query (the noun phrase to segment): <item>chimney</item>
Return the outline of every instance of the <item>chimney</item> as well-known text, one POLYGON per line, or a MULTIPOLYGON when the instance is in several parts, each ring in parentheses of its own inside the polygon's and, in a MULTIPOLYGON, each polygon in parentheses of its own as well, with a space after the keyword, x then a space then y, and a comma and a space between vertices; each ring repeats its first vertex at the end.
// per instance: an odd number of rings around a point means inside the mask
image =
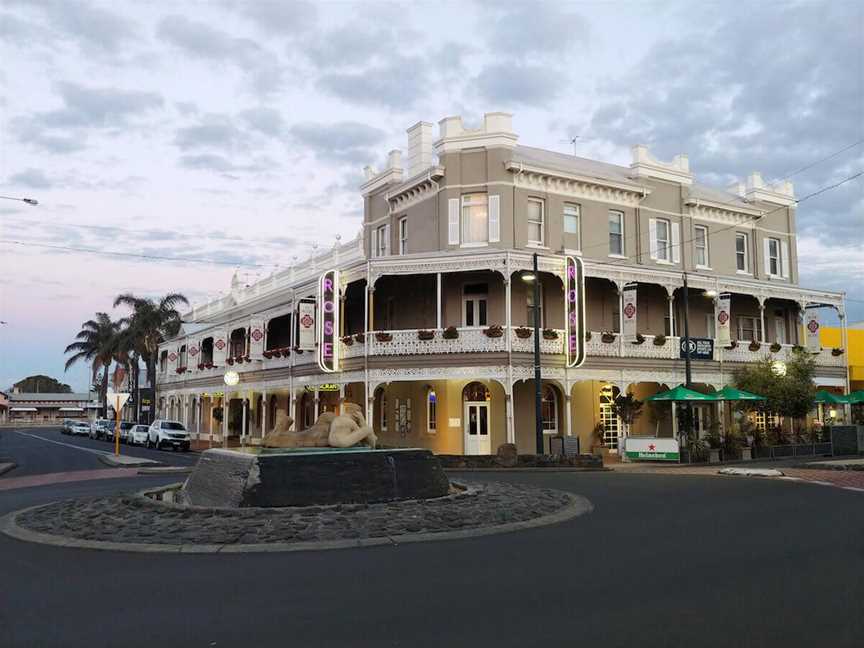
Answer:
POLYGON ((401 150, 395 149, 388 152, 387 170, 395 169, 402 170, 401 157, 401 150))
POLYGON ((430 123, 421 121, 407 129, 408 139, 408 148, 407 173, 408 177, 412 177, 427 169, 432 166, 433 154, 433 135, 432 130, 434 126, 430 123))

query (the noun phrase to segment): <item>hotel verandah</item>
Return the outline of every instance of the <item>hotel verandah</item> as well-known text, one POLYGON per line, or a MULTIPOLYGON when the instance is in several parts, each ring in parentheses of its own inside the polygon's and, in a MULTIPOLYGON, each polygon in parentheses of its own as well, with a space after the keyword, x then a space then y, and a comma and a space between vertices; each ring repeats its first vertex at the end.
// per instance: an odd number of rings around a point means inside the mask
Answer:
MULTIPOLYGON (((522 453, 534 450, 533 339, 527 332, 535 312, 530 286, 521 279, 539 253, 541 347, 543 374, 543 426, 546 433, 577 436, 585 452, 593 443, 593 429, 602 422, 608 447, 615 450, 622 427, 609 406, 616 395, 630 391, 642 399, 685 379, 678 349, 682 317, 682 272, 688 272, 690 335, 715 337, 714 294, 731 292, 732 338, 744 342, 733 348, 714 348, 713 359, 694 361, 694 381, 710 391, 728 383, 734 368, 768 355, 782 361, 803 338, 801 323, 805 306, 834 309, 845 326, 843 294, 799 288, 795 234, 795 200, 791 183, 771 187, 757 174, 725 191, 696 183, 685 155, 660 163, 643 147, 634 147, 632 165, 620 166, 518 145, 509 114, 489 113, 479 128, 467 129, 458 117, 442 119, 434 143, 431 124, 420 122, 408 130, 408 153, 404 169, 400 151, 391 151, 384 171, 365 170, 363 228, 357 237, 257 283, 245 286, 236 275, 229 296, 191 309, 179 337, 162 344, 158 382, 158 414, 182 420, 204 441, 257 444, 280 410, 288 412, 300 430, 343 399, 362 404, 382 443, 392 446, 426 447, 441 453, 493 453, 501 443, 514 442, 522 453), (339 368, 334 374, 321 371, 313 348, 298 352, 298 309, 316 298, 320 276, 331 269, 340 271, 339 368), (565 367, 563 261, 568 254, 584 259, 588 339, 586 362, 577 368, 565 367), (637 285, 637 326, 644 342, 621 338, 624 285, 637 285), (239 384, 227 387, 222 379, 227 369, 239 373, 239 384), (220 425, 213 408, 228 407, 220 425)), ((824 348, 817 356, 819 386, 847 387, 845 359, 824 348)), ((630 433, 672 436, 671 422, 644 413, 630 433)), ((706 429, 715 415, 715 407, 696 408, 698 426, 706 429)))

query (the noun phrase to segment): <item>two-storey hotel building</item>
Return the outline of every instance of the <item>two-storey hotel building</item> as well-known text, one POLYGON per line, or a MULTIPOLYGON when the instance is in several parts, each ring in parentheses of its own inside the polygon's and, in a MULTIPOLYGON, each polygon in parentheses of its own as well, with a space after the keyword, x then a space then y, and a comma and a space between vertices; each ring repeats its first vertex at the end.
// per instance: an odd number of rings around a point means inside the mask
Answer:
MULTIPOLYGON (((791 182, 769 186, 757 172, 729 189, 710 188, 695 181, 685 154, 660 162, 643 146, 633 146, 631 165, 620 166, 518 144, 509 113, 488 113, 478 128, 467 128, 459 116, 440 120, 436 138, 432 124, 421 122, 408 129, 407 155, 391 150, 385 170, 365 169, 363 226, 358 236, 249 286, 235 278, 229 295, 191 309, 179 335, 161 346, 157 402, 159 415, 183 420, 197 438, 214 443, 258 443, 282 409, 302 428, 310 426, 321 411, 337 408, 343 399, 361 404, 383 444, 429 448, 440 453, 494 453, 503 442, 515 443, 521 453, 534 451, 533 322, 539 317, 544 433, 578 437, 584 452, 594 445, 598 423, 613 453, 624 430, 610 405, 619 394, 630 392, 641 399, 685 381, 679 346, 684 318, 682 291, 687 273, 689 335, 707 340, 717 337, 717 296, 724 296, 730 344, 714 344, 708 356, 693 360, 693 381, 707 391, 727 385, 735 368, 766 356, 781 361, 804 339, 804 308, 835 309, 844 325, 844 294, 800 288, 796 246, 796 202, 791 182), (565 345, 565 258, 581 257, 584 266, 585 362, 568 367, 565 345), (321 303, 322 276, 338 279, 330 304, 321 303), (538 256, 539 304, 528 276, 535 252, 538 256), (323 343, 332 354, 324 364, 318 361, 323 343)), ((845 359, 824 348, 816 354, 820 386, 847 386, 845 359)), ((630 434, 672 436, 672 422, 651 410, 639 417, 630 434)), ((697 425, 705 430, 717 414, 715 407, 697 408, 697 425)))

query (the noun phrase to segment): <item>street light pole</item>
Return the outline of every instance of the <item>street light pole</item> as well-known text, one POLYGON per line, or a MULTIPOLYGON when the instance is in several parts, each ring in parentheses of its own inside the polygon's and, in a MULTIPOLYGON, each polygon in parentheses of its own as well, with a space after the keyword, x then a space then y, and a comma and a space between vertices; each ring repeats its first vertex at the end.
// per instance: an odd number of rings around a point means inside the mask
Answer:
MULTIPOLYGON (((689 309, 687 272, 683 272, 683 322, 684 328, 683 345, 685 352, 685 388, 690 389, 692 381, 691 350, 690 346, 689 325, 689 309)), ((684 431, 687 439, 692 434, 692 406, 690 402, 685 402, 685 422, 684 431)))
POLYGON ((533 271, 534 275, 533 290, 533 329, 534 351, 534 373, 535 395, 535 428, 536 454, 543 454, 542 398, 542 385, 540 351, 540 310, 539 306, 540 298, 540 280, 538 268, 538 255, 535 251, 533 255, 533 271))

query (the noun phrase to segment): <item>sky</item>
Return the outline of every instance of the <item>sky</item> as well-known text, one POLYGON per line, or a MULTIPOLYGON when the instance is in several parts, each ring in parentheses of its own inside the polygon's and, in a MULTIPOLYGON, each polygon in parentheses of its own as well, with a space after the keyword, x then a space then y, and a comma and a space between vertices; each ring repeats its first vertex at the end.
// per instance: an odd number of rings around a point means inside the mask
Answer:
MULTIPOLYGON (((596 159, 627 165, 632 144, 646 144, 660 160, 685 152, 698 181, 722 188, 758 169, 768 180, 791 176, 799 199, 864 170, 864 2, 493 2, 318 2, 227 0, 168 2, 1 0, 0 21, 0 195, 38 198, 38 206, 0 199, 0 337, 0 389, 35 372, 51 375, 83 391, 89 382, 84 365, 64 372, 64 349, 87 319, 100 310, 119 318, 127 313, 111 306, 119 292, 150 296, 179 291, 196 304, 228 291, 235 268, 249 281, 302 261, 316 244, 323 247, 353 238, 361 228, 362 200, 358 190, 365 164, 381 168, 390 148, 407 149, 405 129, 418 121, 462 114, 469 126, 490 111, 512 111, 519 143, 573 153, 596 159)), ((802 286, 847 291, 849 321, 864 320, 864 177, 804 201, 798 208, 800 270, 802 286)))

